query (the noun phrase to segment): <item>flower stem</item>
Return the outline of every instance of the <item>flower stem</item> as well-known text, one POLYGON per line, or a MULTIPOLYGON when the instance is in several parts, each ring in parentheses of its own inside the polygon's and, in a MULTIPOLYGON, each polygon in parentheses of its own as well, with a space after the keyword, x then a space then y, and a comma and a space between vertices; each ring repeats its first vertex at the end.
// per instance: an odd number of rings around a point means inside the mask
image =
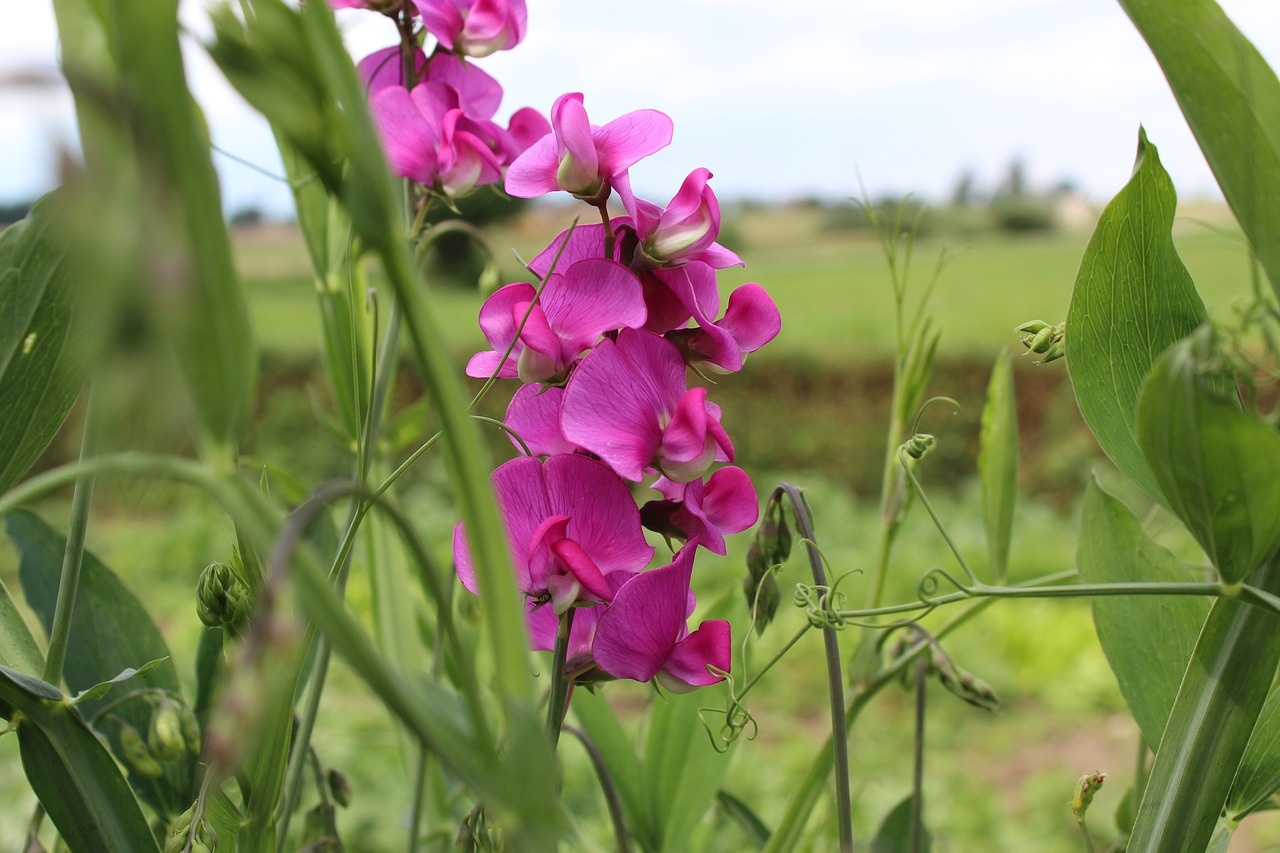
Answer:
MULTIPOLYGON (((56 686, 60 683, 68 645, 72 618, 77 594, 94 481, 93 473, 86 473, 77 478, 73 493, 70 519, 43 677, 44 681, 56 686)), ((85 410, 80 458, 82 462, 94 455, 97 443, 97 431, 95 417, 95 392, 91 384, 85 410)))
POLYGON ((569 641, 575 609, 570 606, 559 618, 553 664, 547 720, 547 731, 553 748, 557 745, 561 729, 563 725, 571 684, 566 683, 566 668, 569 641))

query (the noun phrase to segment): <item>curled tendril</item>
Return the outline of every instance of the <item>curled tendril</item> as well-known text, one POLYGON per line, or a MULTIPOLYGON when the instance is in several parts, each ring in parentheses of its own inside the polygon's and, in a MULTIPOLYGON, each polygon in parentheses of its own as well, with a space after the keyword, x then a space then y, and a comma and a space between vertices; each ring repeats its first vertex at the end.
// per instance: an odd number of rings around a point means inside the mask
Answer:
POLYGON ((708 707, 697 708, 697 714, 707 734, 713 749, 719 753, 724 753, 750 728, 750 733, 746 735, 747 741, 754 741, 759 733, 759 725, 749 710, 741 701, 736 689, 734 679, 729 673, 708 664, 708 671, 726 680, 729 688, 729 702, 724 710, 708 707), (708 715, 722 715, 724 719, 717 733, 708 715))
POLYGON ((917 460, 921 459, 933 446, 935 442, 934 436, 929 434, 918 434, 912 436, 908 441, 901 445, 900 450, 917 460))
POLYGON ((815 628, 842 630, 848 622, 840 611, 847 601, 847 596, 833 586, 815 586, 797 582, 794 600, 797 607, 803 609, 811 626, 815 628))
POLYGON ((955 590, 966 595, 972 595, 973 590, 947 571, 939 567, 935 567, 922 576, 917 585, 917 595, 922 604, 930 608, 940 606, 936 598, 944 582, 955 588, 955 590))
POLYGON ((921 405, 913 421, 911 430, 913 434, 919 432, 919 425, 924 415, 931 405, 935 403, 946 403, 951 405, 957 413, 961 410, 960 404, 953 398, 939 395, 930 398, 921 405))

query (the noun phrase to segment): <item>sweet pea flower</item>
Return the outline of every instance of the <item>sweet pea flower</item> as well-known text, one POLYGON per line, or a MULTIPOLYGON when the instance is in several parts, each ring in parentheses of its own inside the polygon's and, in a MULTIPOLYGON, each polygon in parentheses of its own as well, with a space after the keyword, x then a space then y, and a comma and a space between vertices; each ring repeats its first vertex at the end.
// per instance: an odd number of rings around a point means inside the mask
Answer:
POLYGON ((720 230, 721 217, 717 198, 707 183, 713 174, 705 168, 698 168, 688 175, 677 193, 665 209, 633 195, 627 175, 620 176, 615 183, 624 206, 633 220, 638 240, 634 256, 644 266, 669 268, 697 260, 717 269, 744 263, 737 255, 715 242, 720 230))
MULTIPOLYGON (((627 486, 605 465, 584 455, 555 455, 543 462, 529 456, 513 459, 496 468, 491 478, 506 530, 519 588, 537 605, 547 604, 558 615, 577 602, 604 602, 615 595, 607 577, 614 572, 636 572, 646 566, 654 551, 645 541, 639 522, 639 514, 627 486)), ((458 575, 465 588, 474 593, 478 592, 476 576, 462 522, 454 529, 453 546, 458 575)))
POLYGON ((706 388, 687 389, 685 361, 675 346, 657 335, 640 330, 623 329, 615 341, 605 338, 577 365, 566 387, 561 408, 561 426, 565 439, 600 457, 623 478, 639 482, 646 470, 655 469, 674 482, 688 482, 701 476, 714 461, 732 461, 733 446, 719 421, 719 408, 706 400, 706 388))
POLYGON ((591 204, 601 204, 607 199, 614 181, 637 161, 656 152, 670 143, 673 130, 671 119, 663 113, 653 110, 633 111, 602 126, 590 125, 584 106, 582 93, 569 93, 558 98, 552 108, 550 120, 552 132, 531 146, 510 165, 504 186, 510 195, 529 199, 562 189, 591 204))
POLYGON ((713 322, 702 313, 700 304, 696 298, 690 298, 699 325, 693 328, 674 330, 666 335, 681 351, 689 364, 706 363, 720 372, 731 373, 741 369, 747 355, 763 347, 779 334, 781 327, 781 315, 775 304, 764 288, 752 281, 737 288, 731 293, 726 311, 722 318, 713 322))
POLYGON ((691 542, 679 551, 670 565, 635 575, 618 589, 611 604, 600 614, 591 651, 598 667, 610 676, 645 682, 655 679, 670 692, 683 693, 725 680, 711 670, 729 673, 732 659, 731 629, 728 621, 706 620, 691 634, 686 623, 692 611, 690 581, 696 542, 691 542))
MULTIPOLYGON (((400 46, 393 46, 376 51, 360 60, 356 67, 357 73, 365 85, 366 92, 370 96, 389 86, 408 86, 404 73, 404 67, 400 46)), ((425 80, 428 62, 426 55, 420 48, 414 48, 413 55, 414 74, 417 81, 425 80)))
POLYGON ((414 0, 425 29, 434 36, 446 50, 474 58, 487 56, 497 51, 513 48, 524 38, 527 22, 526 0, 414 0))
POLYGON ((652 487, 664 495, 665 500, 648 502, 641 509, 641 519, 645 527, 665 535, 698 542, 712 552, 723 556, 727 554, 725 535, 742 532, 755 524, 759 515, 759 499, 749 476, 739 468, 731 466, 716 471, 705 483, 699 478, 683 484, 661 477, 652 487))
POLYGON ((392 85, 379 90, 370 98, 370 108, 393 170, 399 177, 405 177, 450 196, 464 195, 479 185, 496 182, 501 176, 501 164, 490 145, 478 133, 461 108, 448 109, 451 97, 449 88, 437 84, 421 83, 410 91, 402 86, 392 85))
POLYGON ((579 450, 578 446, 564 438, 560 423, 560 413, 564 389, 556 386, 540 386, 531 384, 521 386, 513 396, 508 406, 504 421, 509 430, 520 438, 519 442, 511 435, 512 443, 521 451, 527 449, 530 454, 536 456, 548 456, 561 453, 572 453, 579 450))
POLYGON ((636 276, 620 264, 600 257, 572 263, 563 275, 554 272, 547 279, 535 303, 536 287, 527 283, 514 283, 497 290, 480 309, 479 323, 493 349, 473 356, 466 369, 468 376, 509 378, 517 376, 525 383, 562 383, 576 359, 596 342, 605 331, 642 326, 646 316, 640 283, 636 276), (502 360, 509 347, 511 355, 502 360))

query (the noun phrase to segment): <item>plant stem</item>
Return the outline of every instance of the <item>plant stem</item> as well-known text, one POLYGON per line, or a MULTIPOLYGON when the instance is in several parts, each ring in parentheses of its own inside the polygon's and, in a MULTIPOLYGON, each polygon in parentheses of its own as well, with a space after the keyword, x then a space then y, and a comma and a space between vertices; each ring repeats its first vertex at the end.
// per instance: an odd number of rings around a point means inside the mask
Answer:
POLYGON ((912 853, 921 853, 923 836, 923 794, 926 696, 927 686, 928 662, 924 655, 919 655, 915 662, 915 683, 916 691, 913 775, 912 783, 913 791, 911 812, 910 849, 912 853))
POLYGON ((409 834, 408 853, 417 853, 421 824, 423 803, 429 755, 425 745, 419 740, 413 799, 409 827, 409 834))
MULTIPOLYGON (((823 633, 828 680, 829 701, 832 731, 832 752, 836 775, 837 813, 840 837, 840 850, 853 851, 853 837, 847 739, 845 724, 845 710, 838 628, 830 626, 822 629, 823 633)), ((779 488, 785 492, 790 500, 794 517, 806 549, 815 585, 824 588, 827 584, 821 556, 816 546, 816 535, 806 503, 798 488, 784 482, 779 488)))
POLYGON ((553 748, 557 745, 564 720, 571 685, 565 682, 568 648, 575 608, 569 607, 559 618, 553 664, 547 720, 547 732, 553 748))
POLYGON ((569 725, 563 725, 563 731, 572 735, 580 741, 588 755, 597 774, 613 825, 617 853, 631 853, 630 833, 625 820, 625 811, 622 805, 616 785, 599 750, 589 736, 582 729, 569 725))
MULTIPOLYGON (((94 476, 90 473, 77 478, 73 493, 71 511, 48 649, 43 676, 43 680, 56 686, 61 682, 80 577, 90 507, 94 485, 94 476)), ((83 463, 95 454, 97 445, 96 407, 94 386, 90 385, 85 410, 80 459, 83 463)))

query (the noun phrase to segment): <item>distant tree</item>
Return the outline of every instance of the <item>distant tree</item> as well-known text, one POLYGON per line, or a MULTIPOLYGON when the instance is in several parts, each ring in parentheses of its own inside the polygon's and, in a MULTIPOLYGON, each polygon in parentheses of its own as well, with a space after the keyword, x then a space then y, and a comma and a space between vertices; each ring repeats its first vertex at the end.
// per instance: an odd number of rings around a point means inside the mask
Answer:
POLYGON ((253 206, 249 206, 238 210, 228 219, 228 223, 233 227, 250 227, 260 225, 264 220, 264 215, 260 208, 253 206))
POLYGON ((975 202, 975 190, 976 176, 972 169, 965 169, 961 173, 951 194, 951 206, 959 208, 968 208, 975 202))
POLYGON ((1006 176, 997 194, 1001 196, 1017 198, 1027 194, 1026 169, 1025 161, 1018 157, 1013 157, 1010 162, 1007 169, 1006 176))

